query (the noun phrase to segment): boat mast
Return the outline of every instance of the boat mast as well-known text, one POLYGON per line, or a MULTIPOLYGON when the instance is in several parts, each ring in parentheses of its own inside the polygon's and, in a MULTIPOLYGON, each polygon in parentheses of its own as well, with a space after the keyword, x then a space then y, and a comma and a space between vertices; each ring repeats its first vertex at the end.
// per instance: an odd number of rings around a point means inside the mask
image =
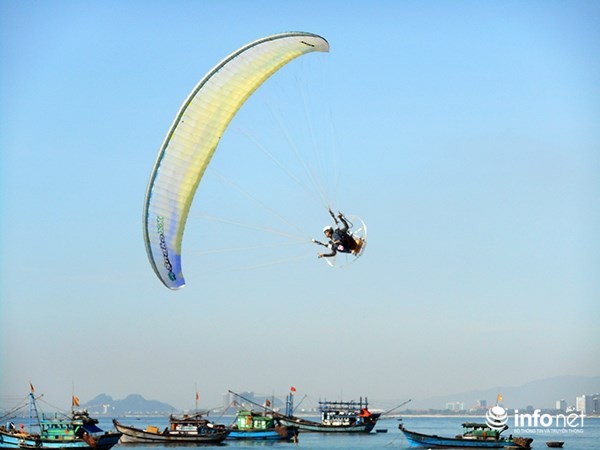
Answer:
POLYGON ((35 417, 37 421, 38 426, 41 431, 41 425, 34 394, 35 390, 32 384, 30 382, 30 395, 29 393, 30 400, 29 423, 29 433, 32 433, 32 419, 34 416, 34 411, 35 413, 35 417))
POLYGON ((30 395, 29 414, 29 431, 31 434, 32 430, 32 423, 33 410, 35 409, 34 396, 33 392, 30 392, 29 397, 30 395))
POLYGON ((293 391, 290 391, 289 395, 286 398, 286 416, 291 417, 292 417, 294 412, 293 401, 293 391))

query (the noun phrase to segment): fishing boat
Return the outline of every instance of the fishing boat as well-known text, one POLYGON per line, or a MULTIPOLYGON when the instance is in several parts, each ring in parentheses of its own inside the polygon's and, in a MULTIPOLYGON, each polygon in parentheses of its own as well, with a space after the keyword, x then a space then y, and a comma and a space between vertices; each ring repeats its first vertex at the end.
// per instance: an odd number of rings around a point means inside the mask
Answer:
POLYGON ((530 449, 533 439, 529 438, 515 437, 510 436, 506 438, 500 435, 509 427, 505 425, 499 430, 493 429, 486 424, 474 423, 463 423, 463 434, 453 437, 443 437, 436 435, 429 435, 407 430, 402 423, 398 426, 411 445, 432 448, 507 448, 530 449))
POLYGON ((184 415, 180 418, 173 415, 169 416, 169 424, 162 432, 158 427, 150 425, 144 429, 140 429, 129 425, 125 425, 114 419, 113 423, 118 431, 122 434, 121 443, 126 444, 159 444, 164 445, 168 444, 185 445, 212 444, 220 443, 227 438, 230 432, 224 425, 215 424, 204 418, 203 414, 198 413, 191 415, 184 415))
POLYGON ((562 441, 547 441, 546 443, 547 447, 552 448, 562 448, 564 444, 564 442, 562 441))
POLYGON ((98 420, 90 417, 87 411, 83 410, 72 412, 70 416, 60 416, 56 413, 52 416, 39 415, 36 403, 36 398, 32 392, 30 396, 30 417, 35 419, 36 423, 30 424, 29 431, 25 431, 25 427, 22 423, 17 427, 14 423, 8 422, 6 426, 0 426, 0 449, 45 449, 58 450, 79 449, 108 450, 118 443, 121 436, 120 432, 105 432, 97 426, 98 420), (32 432, 34 425, 38 428, 39 432, 32 432))
POLYGON ((293 393, 289 393, 286 402, 286 414, 277 416, 282 423, 286 425, 298 427, 300 430, 310 432, 332 432, 355 433, 370 433, 375 426, 381 414, 377 413, 371 413, 368 408, 368 400, 366 397, 364 403, 361 397, 359 402, 350 401, 346 402, 319 401, 319 408, 321 415, 321 421, 319 422, 297 417, 293 415, 293 393))
POLYGON ((242 440, 275 440, 284 441, 297 440, 298 432, 298 428, 294 426, 286 426, 281 424, 279 420, 265 413, 260 413, 250 410, 239 410, 236 415, 236 422, 230 429, 230 433, 227 439, 242 440))

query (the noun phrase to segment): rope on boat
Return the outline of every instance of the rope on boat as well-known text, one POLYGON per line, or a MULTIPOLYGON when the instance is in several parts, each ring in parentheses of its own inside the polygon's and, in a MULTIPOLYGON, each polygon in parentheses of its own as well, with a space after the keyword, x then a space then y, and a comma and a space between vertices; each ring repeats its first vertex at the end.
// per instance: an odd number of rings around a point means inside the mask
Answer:
MULTIPOLYGON (((41 399, 42 395, 35 399, 38 401, 38 400, 42 403, 43 403, 51 408, 55 410, 55 415, 60 414, 64 419, 70 418, 71 412, 68 411, 54 405, 53 405, 46 401, 41 399)), ((42 414, 44 414, 44 411, 42 411, 42 414)))
POLYGON ((27 400, 22 400, 25 402, 21 405, 19 405, 13 408, 7 412, 2 416, 0 416, 0 421, 3 421, 9 418, 13 418, 16 417, 16 413, 27 408, 29 405, 29 397, 27 397, 27 400))
POLYGON ((407 404, 413 400, 411 399, 407 399, 409 400, 405 401, 399 405, 393 408, 382 413, 381 416, 384 416, 401 407, 407 404))
POLYGON ((394 439, 393 439, 387 444, 383 447, 389 447, 395 444, 396 440, 402 436, 401 432, 400 434, 399 432, 394 439))

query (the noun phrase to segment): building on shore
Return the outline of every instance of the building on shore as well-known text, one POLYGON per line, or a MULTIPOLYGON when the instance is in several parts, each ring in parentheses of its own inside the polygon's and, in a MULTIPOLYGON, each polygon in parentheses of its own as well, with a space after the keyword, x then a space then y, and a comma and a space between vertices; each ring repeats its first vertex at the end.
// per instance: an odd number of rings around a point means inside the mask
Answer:
POLYGON ((580 412, 586 415, 595 414, 600 414, 600 392, 595 394, 586 394, 576 397, 576 402, 575 409, 580 412))
POLYGON ((459 411, 463 411, 465 410, 465 406, 464 402, 457 401, 455 402, 450 402, 446 403, 446 410, 458 412, 459 411))

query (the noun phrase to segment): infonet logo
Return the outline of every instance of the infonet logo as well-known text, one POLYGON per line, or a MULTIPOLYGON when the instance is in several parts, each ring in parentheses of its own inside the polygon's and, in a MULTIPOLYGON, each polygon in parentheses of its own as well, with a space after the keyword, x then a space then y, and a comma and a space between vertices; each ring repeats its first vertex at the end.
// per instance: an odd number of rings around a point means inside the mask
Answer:
POLYGON ((488 410, 486 414, 486 422, 489 427, 495 430, 501 431, 504 430, 506 425, 508 421, 508 414, 506 410, 501 406, 496 405, 488 410))
MULTIPOLYGON (((579 433, 583 432, 584 422, 584 413, 576 414, 574 413, 566 415, 561 414, 555 415, 542 413, 540 409, 535 409, 532 414, 526 413, 520 413, 518 409, 514 411, 514 423, 512 424, 514 431, 519 433, 523 432, 531 434, 552 433, 556 434, 565 433, 579 433)), ((496 405, 488 410, 486 414, 486 422, 489 427, 495 430, 502 431, 508 426, 509 418, 507 410, 503 406, 496 405)))

